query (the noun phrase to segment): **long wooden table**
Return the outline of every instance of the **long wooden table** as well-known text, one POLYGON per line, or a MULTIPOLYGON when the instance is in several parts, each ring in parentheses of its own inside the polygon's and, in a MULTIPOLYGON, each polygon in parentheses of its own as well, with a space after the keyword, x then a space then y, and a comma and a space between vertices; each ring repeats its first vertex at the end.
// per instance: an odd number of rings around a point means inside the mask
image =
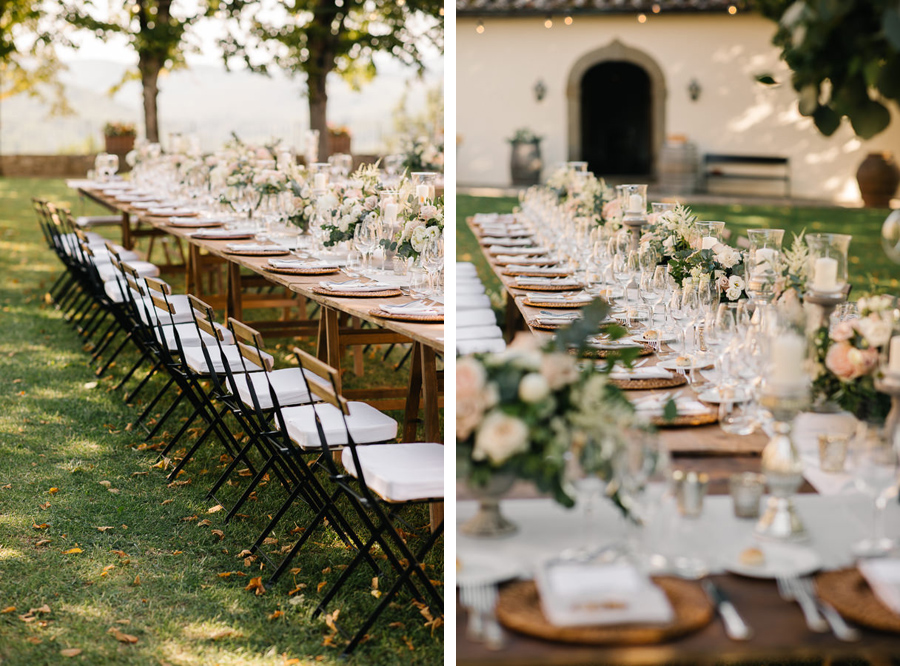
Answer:
MULTIPOLYGON (((872 664, 886 664, 900 655, 900 636, 863 630, 863 641, 857 644, 840 643, 831 633, 815 634, 808 630, 798 605, 784 602, 779 596, 774 582, 747 579, 732 575, 717 575, 711 577, 730 597, 755 632, 754 638, 747 642, 735 642, 726 637, 721 620, 717 618, 703 630, 680 639, 659 645, 635 646, 582 646, 548 642, 507 631, 505 648, 496 652, 469 641, 466 635, 467 611, 457 604, 457 663, 470 665, 527 666, 541 664, 590 665, 599 664, 634 665, 748 663, 771 664, 804 661, 831 663, 832 659, 869 659, 872 664)), ((760 471, 760 454, 767 438, 761 433, 743 437, 725 434, 717 424, 701 427, 663 428, 659 437, 672 454, 674 468, 703 471, 711 475, 710 494, 727 494, 729 475, 737 472, 760 471)), ((528 326, 540 309, 525 305, 516 295, 525 291, 511 286, 514 278, 505 275, 485 247, 484 255, 506 292, 506 331, 510 338, 519 330, 530 330, 539 338, 553 335, 528 326)), ((517 498, 534 497, 534 492, 518 485, 517 498)), ((480 230, 469 218, 469 226, 480 242, 480 230)), ((458 498, 470 496, 461 484, 458 488, 458 498)), ((812 486, 805 482, 800 492, 814 493, 812 486)))
POLYGON ((340 371, 343 349, 351 346, 361 349, 360 345, 402 343, 412 343, 412 364, 407 387, 346 390, 342 392, 347 398, 365 401, 384 409, 403 409, 405 416, 402 441, 415 441, 420 407, 424 410, 424 441, 441 442, 439 411, 442 401, 442 372, 438 370, 438 361, 443 352, 444 325, 403 322, 374 316, 370 311, 382 300, 399 305, 412 299, 405 296, 389 298, 349 298, 318 294, 312 291, 324 277, 283 275, 264 270, 269 258, 233 255, 225 253, 229 240, 200 240, 192 237, 193 229, 169 225, 167 217, 157 217, 93 188, 73 182, 80 194, 109 209, 122 213, 122 245, 130 249, 137 237, 168 235, 179 239, 187 245, 186 290, 216 307, 224 307, 227 316, 243 321, 245 308, 289 308, 312 300, 321 307, 318 320, 298 319, 274 322, 252 322, 262 330, 317 337, 317 356, 340 371), (227 273, 223 293, 205 293, 202 279, 210 264, 225 264, 227 273), (283 287, 293 295, 289 297, 266 294, 245 294, 244 287, 262 283, 283 287), (362 328, 359 322, 365 322, 375 328, 362 328))

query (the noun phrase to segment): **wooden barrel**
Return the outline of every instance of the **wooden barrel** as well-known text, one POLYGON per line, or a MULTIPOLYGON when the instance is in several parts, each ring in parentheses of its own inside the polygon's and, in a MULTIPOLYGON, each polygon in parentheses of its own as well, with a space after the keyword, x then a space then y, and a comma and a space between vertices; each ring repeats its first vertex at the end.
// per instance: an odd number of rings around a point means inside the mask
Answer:
POLYGON ((673 195, 694 193, 697 189, 698 181, 698 153, 696 145, 685 140, 677 141, 668 140, 661 149, 658 164, 658 171, 659 175, 658 184, 659 189, 662 193, 673 195))

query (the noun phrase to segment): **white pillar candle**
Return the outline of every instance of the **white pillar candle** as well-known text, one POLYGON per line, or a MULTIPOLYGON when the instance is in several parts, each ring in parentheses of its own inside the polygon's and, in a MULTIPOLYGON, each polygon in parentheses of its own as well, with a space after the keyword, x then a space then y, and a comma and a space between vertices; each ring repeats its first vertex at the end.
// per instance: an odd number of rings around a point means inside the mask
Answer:
POLYGON ((714 237, 708 236, 702 238, 701 245, 701 249, 706 250, 712 249, 716 245, 718 244, 718 240, 714 237))
POLYGON ((889 356, 889 371, 893 374, 900 374, 900 336, 893 336, 890 341, 889 356))
POLYGON ((802 385, 805 381, 805 371, 804 367, 805 359, 803 338, 795 334, 788 333, 772 340, 771 358, 772 366, 770 381, 772 385, 781 387, 802 385))
POLYGON ((773 264, 777 257, 777 253, 774 249, 768 248, 758 248, 755 253, 755 266, 768 266, 773 264))
POLYGON ((314 188, 317 190, 325 190, 327 182, 327 178, 326 174, 322 173, 316 173, 314 179, 314 188))
POLYGON ((385 223, 390 224, 394 224, 397 219, 399 206, 395 203, 391 202, 385 205, 384 212, 384 219, 385 223))
POLYGON ((642 209, 643 199, 640 194, 633 194, 629 196, 628 207, 628 212, 635 213, 644 212, 642 209))
POLYGON ((834 291, 838 289, 837 282, 838 261, 830 257, 820 257, 816 259, 814 266, 813 288, 818 291, 834 291))
POLYGON ((428 185, 424 184, 419 184, 416 189, 416 196, 420 204, 425 202, 429 196, 429 189, 428 185))

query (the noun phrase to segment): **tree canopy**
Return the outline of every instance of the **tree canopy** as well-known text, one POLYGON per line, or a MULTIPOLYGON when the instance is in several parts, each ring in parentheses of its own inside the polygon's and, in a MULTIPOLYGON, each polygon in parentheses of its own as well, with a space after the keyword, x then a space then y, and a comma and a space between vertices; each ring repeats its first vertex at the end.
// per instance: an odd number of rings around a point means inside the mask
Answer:
MULTIPOLYGON (((868 139, 883 131, 891 122, 890 106, 900 104, 900 3, 896 0, 756 0, 755 5, 763 15, 779 23, 772 43, 781 48, 781 56, 792 71, 791 84, 798 94, 800 114, 811 117, 820 132, 828 137, 836 131, 844 117, 848 118, 855 133, 861 138, 868 139)), ((763 83, 774 83, 773 78, 759 77, 763 83)))

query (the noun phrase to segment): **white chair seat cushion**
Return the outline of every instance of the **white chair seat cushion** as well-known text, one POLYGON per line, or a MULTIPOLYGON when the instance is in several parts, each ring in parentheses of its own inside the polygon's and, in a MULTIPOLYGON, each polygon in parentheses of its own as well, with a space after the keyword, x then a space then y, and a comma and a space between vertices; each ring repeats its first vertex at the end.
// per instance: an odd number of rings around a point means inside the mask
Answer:
POLYGON ((501 338, 492 338, 488 339, 484 339, 466 340, 458 341, 456 345, 457 355, 463 355, 482 353, 502 353, 506 348, 506 342, 501 338))
POLYGON ((477 339, 494 338, 502 338, 503 333, 499 326, 494 325, 488 326, 478 326, 466 327, 457 329, 456 336, 458 341, 477 339))
MULTIPOLYGON (((136 270, 139 276, 144 277, 157 277, 160 273, 159 267, 149 262, 143 261, 128 262, 130 266, 136 270)), ((100 277, 104 282, 116 279, 117 269, 110 263, 97 262, 96 266, 100 277)))
MULTIPOLYGON (((212 371, 216 374, 224 374, 226 365, 235 373, 245 373, 245 364, 248 369, 258 368, 247 359, 243 359, 237 346, 225 346, 221 351, 216 346, 206 346, 213 365, 212 371)), ((200 345, 194 347, 185 347, 184 352, 184 358, 187 365, 196 373, 202 375, 211 374, 203 351, 204 346, 200 345)), ((265 357, 272 359, 271 355, 263 353, 265 357)))
POLYGON ((81 228, 86 228, 97 225, 119 225, 122 221, 122 215, 106 215, 104 216, 80 216, 75 218, 75 224, 81 228))
POLYGON ((497 321, 495 313, 492 310, 483 308, 474 310, 466 310, 457 313, 457 317, 456 324, 457 328, 480 326, 486 326, 495 325, 497 321))
MULTIPOLYGON (((346 431, 340 410, 329 403, 316 405, 314 413, 312 405, 293 407, 282 410, 289 437, 300 447, 306 449, 320 448, 321 444, 315 422, 315 413, 319 416, 327 442, 329 446, 341 446, 347 443, 346 431)), ((389 441, 396 438, 398 427, 396 420, 364 402, 351 402, 348 404, 350 413, 346 418, 348 427, 355 443, 366 444, 389 441)))
POLYGON ((491 304, 490 298, 485 294, 457 294, 457 303, 456 307, 458 311, 477 309, 490 308, 491 304))
MULTIPOLYGON (((85 232, 85 236, 90 246, 96 243, 100 243, 102 247, 108 240, 101 235, 95 232, 85 232)), ((79 241, 75 233, 70 233, 66 234, 60 234, 59 239, 67 244, 72 244, 77 245, 79 241)))
MULTIPOLYGON (((103 264, 110 264, 113 260, 105 246, 97 249, 91 248, 95 250, 94 263, 98 265, 103 264)), ((133 251, 125 250, 124 249, 117 251, 117 253, 121 261, 124 261, 130 264, 140 261, 140 255, 133 251)))
POLYGON ((476 272, 476 268, 473 262, 460 262, 456 262, 457 275, 472 274, 476 272))
MULTIPOLYGON (((375 493, 387 500, 400 502, 444 497, 444 446, 433 443, 402 443, 361 447, 356 450, 366 485, 375 493)), ((358 478, 355 462, 350 448, 345 448, 342 453, 342 462, 348 473, 358 478)))
POLYGON ((149 296, 142 298, 146 307, 139 307, 139 313, 144 324, 149 325, 155 325, 159 319, 164 324, 176 323, 175 324, 191 323, 194 319, 193 311, 187 296, 182 294, 176 295, 168 295, 167 299, 169 303, 175 309, 170 318, 169 313, 164 310, 157 308, 149 296))
POLYGON ((485 289, 482 283, 480 282, 464 283, 457 283, 457 294, 474 295, 485 294, 485 289))
MULTIPOLYGON (((311 402, 300 368, 283 368, 267 373, 251 373, 238 376, 235 380, 242 403, 248 406, 253 406, 250 384, 252 384, 260 409, 267 410, 274 408, 270 390, 269 381, 277 396, 279 405, 283 407, 299 405, 311 402)), ((305 373, 310 383, 316 383, 327 385, 325 380, 311 372, 305 373)))
MULTIPOLYGON (((176 331, 184 347, 196 347, 202 344, 215 345, 215 338, 204 331, 198 331, 194 322, 173 325, 166 325, 153 328, 156 338, 162 342, 161 336, 165 336, 165 343, 169 351, 177 351, 176 331)), ((215 326, 223 335, 222 343, 228 345, 234 344, 233 334, 223 325, 216 323, 215 326)))

